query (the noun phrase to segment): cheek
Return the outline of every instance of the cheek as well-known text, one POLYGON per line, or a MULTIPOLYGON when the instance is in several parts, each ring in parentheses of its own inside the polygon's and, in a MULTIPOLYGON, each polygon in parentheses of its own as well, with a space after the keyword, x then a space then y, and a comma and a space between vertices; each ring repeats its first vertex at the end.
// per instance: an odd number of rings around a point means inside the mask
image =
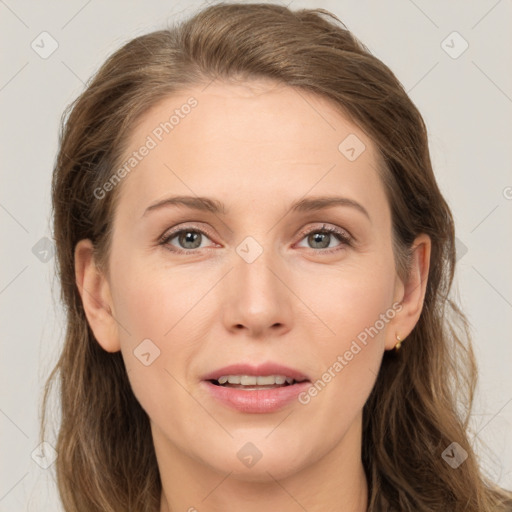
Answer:
POLYGON ((319 326, 315 336, 316 340, 315 352, 318 356, 321 368, 319 377, 318 396, 323 395, 323 400, 343 403, 345 411, 361 408, 375 382, 384 350, 385 336, 388 329, 392 329, 392 322, 398 311, 393 306, 393 298, 395 275, 392 257, 372 258, 368 257, 365 262, 362 257, 356 264, 346 265, 334 274, 319 274, 308 279, 308 283, 315 282, 315 287, 303 287, 301 293, 318 317, 315 321, 319 326))
MULTIPOLYGON (((132 343, 139 339, 149 338, 166 342, 180 326, 180 322, 195 306, 208 289, 208 281, 192 278, 197 274, 179 267, 156 266, 149 261, 134 258, 122 262, 112 273, 112 278, 115 283, 113 299, 117 318, 126 328, 132 343)), ((120 333, 122 340, 127 338, 127 332, 121 329, 120 333)))
MULTIPOLYGON (((183 389, 182 385, 186 382, 186 373, 197 349, 191 329, 191 324, 194 306, 206 292, 197 282, 190 282, 190 275, 179 270, 161 270, 153 269, 148 265, 138 265, 133 262, 126 262, 116 270, 117 285, 115 291, 116 317, 125 328, 118 329, 121 341, 121 349, 133 393, 150 418, 158 420, 163 424, 169 421, 166 415, 171 410, 178 410, 186 417, 191 417, 197 414, 195 403, 183 389)), ((174 432, 181 431, 182 425, 177 423, 173 428, 174 432)))
POLYGON ((191 322, 196 311, 198 302, 206 292, 208 282, 190 281, 190 274, 180 269, 158 268, 145 261, 133 258, 122 261, 112 269, 113 297, 118 328, 123 357, 134 393, 143 407, 154 414, 166 399, 176 403, 180 401, 180 388, 173 376, 179 382, 183 382, 197 346, 194 342, 195 333, 191 329, 191 322))
MULTIPOLYGON (((322 337, 326 341, 322 344, 332 346, 333 339, 340 342, 333 344, 340 348, 348 341, 354 338, 366 328, 373 325, 392 307, 395 282, 394 264, 392 256, 382 252, 375 251, 371 254, 348 258, 337 267, 312 269, 298 276, 295 289, 316 316, 316 321, 322 328, 322 337)), ((379 321, 380 331, 385 331, 379 321)))

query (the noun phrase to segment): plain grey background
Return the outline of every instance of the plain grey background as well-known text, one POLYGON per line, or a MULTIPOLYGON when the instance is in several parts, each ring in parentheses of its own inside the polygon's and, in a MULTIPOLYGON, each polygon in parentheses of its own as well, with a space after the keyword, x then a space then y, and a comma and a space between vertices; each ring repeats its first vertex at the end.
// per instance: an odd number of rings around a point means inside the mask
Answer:
MULTIPOLYGON (((454 295, 470 319, 480 373, 480 378, 470 435, 486 473, 501 485, 512 489, 512 340, 512 236, 512 125, 512 5, 510 0, 446 1, 395 0, 383 2, 286 0, 292 9, 322 7, 334 12, 372 52, 394 71, 425 118, 436 177, 457 221, 458 265, 454 295)), ((114 50, 133 37, 165 26, 170 21, 187 17, 207 3, 176 1, 110 1, 87 0, 32 2, 17 0, 0 0, 1 54, 0 102, 2 151, 0 200, 1 252, 0 285, 1 345, 0 420, 1 442, 0 511, 59 511, 53 464, 42 468, 51 460, 39 457, 39 411, 43 385, 58 356, 63 339, 64 324, 53 267, 50 216, 50 180, 57 149, 60 117, 65 107, 83 90, 84 84, 114 50)))

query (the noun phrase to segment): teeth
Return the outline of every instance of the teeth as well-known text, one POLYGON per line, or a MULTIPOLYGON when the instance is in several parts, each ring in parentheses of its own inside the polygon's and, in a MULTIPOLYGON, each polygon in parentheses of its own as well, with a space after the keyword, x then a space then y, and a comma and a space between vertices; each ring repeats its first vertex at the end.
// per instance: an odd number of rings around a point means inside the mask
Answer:
POLYGON ((280 375, 260 376, 236 375, 228 375, 226 376, 222 376, 218 378, 218 382, 222 385, 227 383, 232 384, 238 384, 250 386, 259 385, 263 386, 268 385, 282 385, 286 382, 291 385, 295 380, 292 378, 280 375))
MULTIPOLYGON (((240 378, 239 383, 242 385, 256 385, 257 383, 258 377, 254 376, 249 376, 242 375, 240 378)), ((228 378, 228 382, 230 382, 231 378, 228 378)))

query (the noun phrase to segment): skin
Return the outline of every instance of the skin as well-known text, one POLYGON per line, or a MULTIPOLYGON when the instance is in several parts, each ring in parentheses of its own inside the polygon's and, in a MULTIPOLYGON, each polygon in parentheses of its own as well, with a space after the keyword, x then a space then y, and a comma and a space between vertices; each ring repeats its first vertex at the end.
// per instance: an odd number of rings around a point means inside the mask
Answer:
POLYGON ((384 351, 395 347, 397 334, 404 340, 418 321, 423 303, 430 256, 430 238, 421 234, 415 241, 411 274, 404 282, 396 274, 391 242, 391 213, 377 169, 377 150, 368 136, 319 96, 262 80, 235 84, 217 82, 173 95, 146 112, 131 134, 129 153, 139 148, 156 127, 193 95, 199 104, 122 180, 107 273, 96 268, 89 239, 77 243, 75 254, 77 283, 89 323, 99 344, 109 353, 121 350, 134 393, 149 417, 163 486, 161 512, 178 511, 280 510, 365 512, 367 505, 367 484, 361 460, 362 409, 374 385, 384 351), (358 335, 397 303, 402 308, 306 406, 295 401, 275 413, 249 414, 230 409, 214 400, 201 386, 201 377, 212 370, 237 362, 277 362, 297 369, 316 381, 351 345, 358 335), (226 204, 226 215, 173 206, 143 214, 148 205, 173 195, 209 196, 226 204), (355 200, 367 210, 370 220, 354 207, 342 206, 301 213, 290 212, 292 202, 316 195, 339 195, 355 200), (174 237, 162 246, 158 238, 174 227, 208 230, 194 254, 179 254, 168 250, 195 247, 174 237), (300 231, 304 229, 315 233, 324 225, 345 229, 354 238, 350 246, 330 235, 323 246, 300 231), (349 161, 337 148, 349 134, 355 134, 367 147, 355 161, 349 161), (132 353, 142 340, 150 338, 161 354, 147 367, 132 353), (254 238, 264 251, 250 264, 235 250, 248 235, 254 238), (246 468, 236 454, 249 441, 263 454, 255 465, 246 468))

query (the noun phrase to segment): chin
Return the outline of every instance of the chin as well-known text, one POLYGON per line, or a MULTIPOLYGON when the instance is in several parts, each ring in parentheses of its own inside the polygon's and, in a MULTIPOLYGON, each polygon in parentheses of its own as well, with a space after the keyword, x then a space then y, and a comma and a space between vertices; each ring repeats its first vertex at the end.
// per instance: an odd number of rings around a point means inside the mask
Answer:
POLYGON ((272 442, 264 437, 269 435, 267 430, 263 435, 253 436, 254 441, 250 441, 251 436, 244 435, 242 440, 230 443, 234 450, 222 449, 207 460, 203 459, 205 463, 220 473, 225 474, 230 473, 230 477, 238 480, 252 482, 267 482, 276 479, 283 479, 298 472, 307 465, 308 460, 304 443, 297 439, 295 444, 287 445, 279 438, 272 442))

